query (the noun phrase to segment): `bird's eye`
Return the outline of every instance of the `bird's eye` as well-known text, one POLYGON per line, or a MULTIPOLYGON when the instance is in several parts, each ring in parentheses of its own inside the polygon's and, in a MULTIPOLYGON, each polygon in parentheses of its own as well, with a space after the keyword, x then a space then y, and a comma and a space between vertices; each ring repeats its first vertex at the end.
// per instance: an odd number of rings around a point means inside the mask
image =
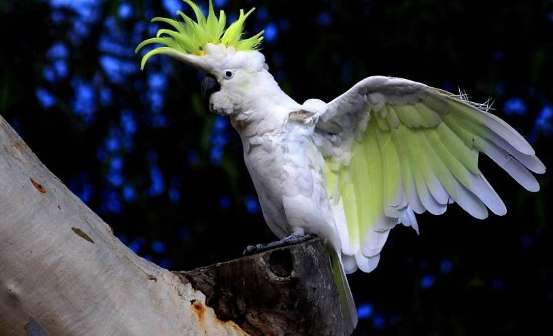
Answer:
POLYGON ((225 77, 225 79, 231 79, 233 76, 233 72, 231 71, 226 71, 224 75, 225 77))

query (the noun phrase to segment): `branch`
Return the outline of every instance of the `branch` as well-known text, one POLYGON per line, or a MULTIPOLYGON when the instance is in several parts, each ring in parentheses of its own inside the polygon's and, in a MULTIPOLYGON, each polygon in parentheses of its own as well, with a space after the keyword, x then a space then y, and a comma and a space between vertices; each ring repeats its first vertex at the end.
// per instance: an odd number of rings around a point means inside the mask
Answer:
POLYGON ((207 308, 200 321, 191 302, 204 304, 205 296, 175 275, 135 255, 114 236, 110 228, 63 185, 38 159, 0 115, 0 335, 245 335, 235 323, 218 321, 212 309, 207 308))

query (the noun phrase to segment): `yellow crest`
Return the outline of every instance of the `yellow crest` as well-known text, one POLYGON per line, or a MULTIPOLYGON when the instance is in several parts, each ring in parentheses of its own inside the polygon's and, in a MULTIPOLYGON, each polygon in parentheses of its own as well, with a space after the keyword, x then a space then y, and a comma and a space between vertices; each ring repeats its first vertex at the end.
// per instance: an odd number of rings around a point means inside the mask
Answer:
POLYGON ((175 51, 186 54, 201 55, 205 53, 205 47, 208 43, 217 44, 221 44, 227 47, 231 47, 239 51, 257 50, 263 39, 263 31, 247 39, 242 39, 245 20, 255 9, 254 7, 246 13, 242 10, 238 19, 226 28, 226 16, 224 10, 221 10, 218 18, 214 12, 212 0, 209 1, 209 10, 206 18, 200 9, 192 0, 183 0, 191 7, 194 12, 196 17, 196 22, 179 10, 177 13, 183 21, 160 17, 153 18, 151 22, 162 22, 171 26, 175 30, 167 29, 159 29, 155 37, 145 40, 138 45, 135 52, 150 44, 159 44, 163 45, 148 52, 142 57, 141 66, 142 70, 150 57, 160 54, 169 54, 175 51))

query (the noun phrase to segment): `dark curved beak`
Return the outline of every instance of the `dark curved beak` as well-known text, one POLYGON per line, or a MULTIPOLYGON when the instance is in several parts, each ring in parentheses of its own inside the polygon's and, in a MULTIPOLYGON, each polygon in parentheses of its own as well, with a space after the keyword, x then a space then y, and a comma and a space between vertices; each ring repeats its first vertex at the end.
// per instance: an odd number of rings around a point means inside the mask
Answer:
POLYGON ((203 79, 201 85, 201 93, 203 98, 207 100, 211 95, 212 94, 220 90, 221 88, 218 82, 215 77, 209 74, 207 74, 203 79))

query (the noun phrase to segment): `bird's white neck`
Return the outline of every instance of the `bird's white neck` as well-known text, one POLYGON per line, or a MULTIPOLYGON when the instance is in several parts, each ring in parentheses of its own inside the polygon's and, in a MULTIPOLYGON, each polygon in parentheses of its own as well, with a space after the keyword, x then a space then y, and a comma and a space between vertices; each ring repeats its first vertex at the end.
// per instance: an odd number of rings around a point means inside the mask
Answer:
POLYGON ((250 137, 276 131, 282 128, 288 117, 289 113, 297 109, 301 106, 283 91, 270 73, 266 70, 262 70, 256 74, 256 78, 245 97, 241 112, 232 116, 231 119, 232 124, 242 137, 250 137))

